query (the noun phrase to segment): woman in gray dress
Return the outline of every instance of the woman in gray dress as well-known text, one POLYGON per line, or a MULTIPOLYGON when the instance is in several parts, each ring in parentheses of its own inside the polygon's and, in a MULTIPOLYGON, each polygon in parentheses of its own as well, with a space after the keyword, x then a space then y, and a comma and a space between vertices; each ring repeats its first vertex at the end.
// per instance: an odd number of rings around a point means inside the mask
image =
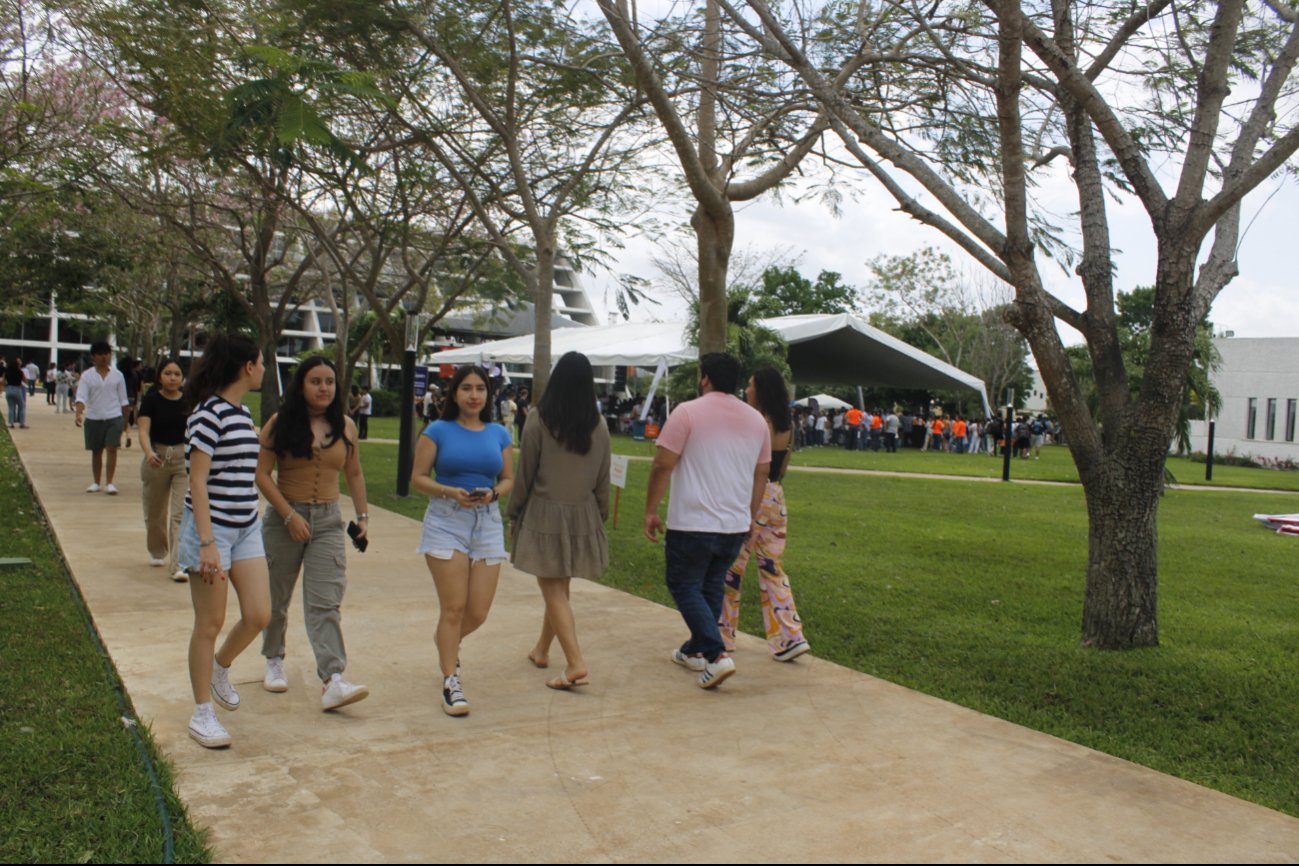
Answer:
POLYGON ((513 536, 511 561, 518 569, 536 575, 546 606, 540 639, 528 658, 538 667, 547 667, 551 643, 557 636, 568 663, 563 674, 545 683, 553 689, 566 689, 587 684, 589 672, 579 646, 569 597, 571 577, 597 578, 608 564, 608 544, 604 526, 609 504, 610 441, 607 426, 598 412, 592 368, 585 355, 569 351, 557 362, 543 396, 524 423, 516 485, 508 510, 513 536))

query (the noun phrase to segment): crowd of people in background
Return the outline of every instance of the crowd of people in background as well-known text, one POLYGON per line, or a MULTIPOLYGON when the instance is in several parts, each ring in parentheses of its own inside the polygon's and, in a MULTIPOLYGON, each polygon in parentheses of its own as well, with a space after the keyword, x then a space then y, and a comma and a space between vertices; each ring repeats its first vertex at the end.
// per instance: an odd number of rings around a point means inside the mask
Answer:
POLYGON ((852 450, 896 452, 900 448, 961 454, 1002 455, 1008 446, 1015 457, 1039 459, 1042 445, 1061 443, 1059 424, 1043 413, 1025 415, 1014 419, 1010 436, 1006 437, 1003 418, 933 412, 925 414, 876 408, 865 411, 855 407, 841 410, 796 406, 793 410, 795 431, 794 448, 837 447, 852 450))

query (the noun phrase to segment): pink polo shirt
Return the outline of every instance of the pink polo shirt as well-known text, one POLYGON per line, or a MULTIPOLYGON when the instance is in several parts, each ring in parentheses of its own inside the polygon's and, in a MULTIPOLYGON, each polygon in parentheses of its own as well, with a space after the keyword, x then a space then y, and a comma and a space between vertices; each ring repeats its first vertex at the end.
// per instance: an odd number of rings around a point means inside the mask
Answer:
POLYGON ((750 508, 755 467, 771 461, 770 433, 765 420, 759 412, 732 395, 712 392, 678 406, 669 418, 656 444, 680 456, 672 476, 667 523, 670 530, 723 533, 743 533, 749 531, 751 520, 750 508))

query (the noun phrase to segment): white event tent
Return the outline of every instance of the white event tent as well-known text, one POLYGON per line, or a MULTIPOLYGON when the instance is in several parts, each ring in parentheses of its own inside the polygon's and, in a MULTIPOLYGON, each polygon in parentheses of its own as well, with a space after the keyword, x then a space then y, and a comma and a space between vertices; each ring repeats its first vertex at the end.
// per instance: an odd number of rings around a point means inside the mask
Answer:
MULTIPOLYGON (((980 396, 986 414, 990 410, 983 381, 875 328, 850 314, 785 316, 760 320, 761 324, 781 335, 789 345, 788 359, 795 384, 808 383, 953 390, 971 389, 980 396)), ((594 366, 674 367, 697 358, 697 348, 687 343, 684 322, 623 324, 604 327, 568 328, 552 331, 552 358, 557 359, 569 350, 584 353, 594 366)), ((527 335, 439 352, 432 359, 438 364, 495 363, 532 364, 533 335, 527 335)))

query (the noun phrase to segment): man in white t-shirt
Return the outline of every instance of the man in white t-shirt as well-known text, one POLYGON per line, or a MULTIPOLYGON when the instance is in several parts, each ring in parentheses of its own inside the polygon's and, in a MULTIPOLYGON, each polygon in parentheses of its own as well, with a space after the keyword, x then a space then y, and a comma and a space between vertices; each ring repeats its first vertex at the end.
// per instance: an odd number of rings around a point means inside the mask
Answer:
POLYGON ((373 399, 369 385, 363 386, 357 414, 358 439, 364 440, 368 438, 368 420, 372 413, 373 399))
POLYGON ((112 349, 106 341, 97 341, 91 345, 91 355, 94 366, 83 374, 78 382, 74 405, 76 426, 83 427, 85 448, 92 451, 93 482, 86 491, 94 494, 102 489, 111 496, 119 493, 113 482, 117 461, 117 453, 131 407, 123 374, 111 365, 112 349), (106 484, 100 488, 101 474, 106 469, 106 484), (107 466, 104 466, 104 451, 107 451, 107 466))
POLYGON ((763 495, 771 460, 770 428, 760 413, 735 396, 739 378, 739 363, 726 353, 709 353, 700 358, 700 397, 677 406, 660 435, 649 481, 645 517, 645 534, 654 543, 665 526, 657 511, 670 482, 672 487, 666 527, 666 583, 692 637, 672 653, 673 662, 700 673, 699 686, 711 689, 736 672, 733 660, 727 655, 718 625, 725 590, 724 580, 754 522, 763 495))

